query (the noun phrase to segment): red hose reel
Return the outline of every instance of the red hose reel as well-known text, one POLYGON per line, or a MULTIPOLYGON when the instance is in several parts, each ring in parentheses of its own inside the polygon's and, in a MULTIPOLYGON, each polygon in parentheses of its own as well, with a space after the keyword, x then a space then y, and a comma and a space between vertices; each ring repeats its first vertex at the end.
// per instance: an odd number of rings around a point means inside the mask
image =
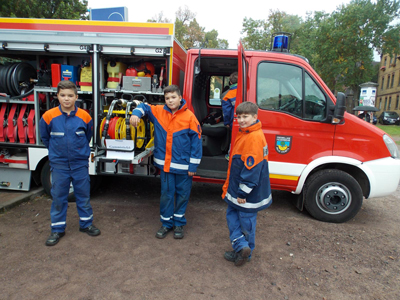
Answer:
POLYGON ((2 103, 0 110, 0 142, 19 143, 24 144, 28 143, 31 144, 35 144, 36 142, 35 115, 35 111, 32 105, 24 104, 12 104, 2 103))

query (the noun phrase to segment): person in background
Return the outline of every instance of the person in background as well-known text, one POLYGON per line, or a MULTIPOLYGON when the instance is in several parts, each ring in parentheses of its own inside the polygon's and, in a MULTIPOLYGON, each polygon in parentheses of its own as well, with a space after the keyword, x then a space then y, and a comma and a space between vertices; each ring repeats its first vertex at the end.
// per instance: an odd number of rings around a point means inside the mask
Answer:
MULTIPOLYGON (((230 86, 228 91, 227 92, 223 97, 221 102, 223 114, 224 124, 228 129, 230 131, 232 130, 232 126, 234 114, 234 110, 236 99, 237 92, 238 72, 234 72, 230 75, 229 82, 230 86)), ((228 152, 225 156, 226 159, 229 160, 230 147, 228 152)))

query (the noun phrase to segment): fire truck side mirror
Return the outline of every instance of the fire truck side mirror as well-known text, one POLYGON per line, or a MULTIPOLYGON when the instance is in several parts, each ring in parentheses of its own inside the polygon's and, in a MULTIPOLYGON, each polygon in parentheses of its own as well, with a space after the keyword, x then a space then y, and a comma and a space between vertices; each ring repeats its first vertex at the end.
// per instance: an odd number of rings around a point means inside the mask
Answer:
POLYGON ((341 122, 343 120, 345 111, 346 110, 345 101, 346 98, 344 93, 339 92, 337 95, 336 106, 335 104, 334 111, 332 121, 333 124, 337 124, 341 122))

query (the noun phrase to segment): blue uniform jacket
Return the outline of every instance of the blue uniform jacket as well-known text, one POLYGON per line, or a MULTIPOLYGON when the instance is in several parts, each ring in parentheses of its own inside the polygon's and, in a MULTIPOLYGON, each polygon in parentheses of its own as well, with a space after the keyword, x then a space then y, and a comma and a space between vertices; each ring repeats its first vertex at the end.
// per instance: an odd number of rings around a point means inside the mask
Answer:
POLYGON ((231 128, 232 126, 234 114, 234 109, 236 100, 237 90, 237 84, 232 84, 234 85, 231 85, 227 93, 223 98, 221 102, 222 110, 223 110, 224 126, 229 125, 231 128))
POLYGON ((44 144, 49 149, 49 158, 51 167, 59 169, 72 170, 79 168, 83 166, 88 166, 88 160, 90 153, 89 143, 92 136, 93 122, 89 114, 85 111, 76 107, 69 115, 61 110, 60 106, 51 109, 44 113, 39 124, 41 138, 44 144))
POLYGON ((142 103, 135 108, 132 113, 140 118, 146 115, 154 125, 154 164, 165 172, 180 174, 186 174, 189 172, 196 172, 197 168, 201 162, 202 152, 201 127, 196 117, 187 107, 186 101, 182 98, 181 105, 178 111, 173 114, 167 105, 153 105, 142 103))
POLYGON ((230 205, 240 211, 247 212, 256 212, 270 206, 272 202, 268 163, 268 147, 262 129, 261 121, 257 121, 256 123, 246 128, 241 128, 236 138, 234 146, 232 150, 232 158, 229 163, 227 179, 223 187, 223 191, 222 198, 230 205), (242 204, 238 203, 237 198, 246 199, 246 203, 242 204))

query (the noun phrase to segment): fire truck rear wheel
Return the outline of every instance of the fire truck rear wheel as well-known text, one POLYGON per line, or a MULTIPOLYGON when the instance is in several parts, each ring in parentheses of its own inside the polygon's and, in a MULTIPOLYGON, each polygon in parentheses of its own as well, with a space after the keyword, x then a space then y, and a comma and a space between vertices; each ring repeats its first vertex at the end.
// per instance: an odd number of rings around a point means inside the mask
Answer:
MULTIPOLYGON (((41 179, 42 185, 46 193, 50 196, 51 196, 51 192, 52 182, 51 177, 50 164, 48 160, 44 165, 41 172, 41 179)), ((90 176, 90 188, 92 194, 96 189, 100 188, 101 181, 101 177, 99 176, 90 176)), ((75 200, 74 192, 72 184, 71 184, 69 192, 68 201, 70 202, 74 202, 75 200)))
POLYGON ((305 207, 311 216, 321 221, 327 222, 340 223, 348 221, 356 215, 362 206, 363 198, 362 190, 358 182, 350 175, 344 171, 333 169, 328 169, 326 170, 322 170, 312 175, 307 181, 305 187, 305 207))

